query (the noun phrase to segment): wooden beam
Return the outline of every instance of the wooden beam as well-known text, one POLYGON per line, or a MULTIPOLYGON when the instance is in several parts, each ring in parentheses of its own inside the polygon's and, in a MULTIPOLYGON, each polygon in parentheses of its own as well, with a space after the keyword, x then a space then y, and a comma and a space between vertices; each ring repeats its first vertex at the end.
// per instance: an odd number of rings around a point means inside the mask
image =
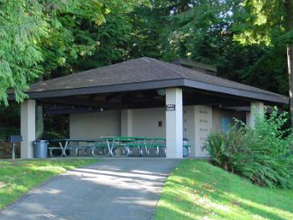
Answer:
POLYGON ((100 101, 101 102, 94 101, 84 100, 73 98, 63 98, 61 99, 44 99, 38 100, 38 103, 42 103, 57 104, 67 106, 74 106, 91 107, 95 107, 99 108, 100 107, 116 109, 120 109, 124 107, 123 104, 119 103, 108 102, 100 101))
POLYGON ((105 110, 103 109, 99 108, 82 108, 78 107, 80 108, 69 108, 53 109, 47 109, 46 112, 49 115, 62 115, 77 114, 86 113, 97 112, 101 112, 105 110))

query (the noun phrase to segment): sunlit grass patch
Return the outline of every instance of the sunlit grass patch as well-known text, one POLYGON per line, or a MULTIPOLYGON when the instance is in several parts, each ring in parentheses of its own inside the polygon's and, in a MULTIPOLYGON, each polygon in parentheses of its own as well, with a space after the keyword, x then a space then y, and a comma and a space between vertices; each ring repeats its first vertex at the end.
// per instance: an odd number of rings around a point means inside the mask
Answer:
POLYGON ((14 162, 0 161, 0 209, 3 209, 7 205, 13 202, 17 199, 23 194, 27 192, 35 186, 44 182, 53 176, 75 168, 90 164, 99 160, 95 159, 58 159, 56 160, 21 160, 14 162))
POLYGON ((161 198, 158 204, 155 220, 174 219, 178 220, 182 219, 187 220, 195 219, 202 220, 293 220, 293 190, 275 189, 262 188, 254 185, 248 181, 236 175, 231 174, 211 165, 208 162, 196 160, 184 160, 173 172, 169 177, 164 188, 161 198))

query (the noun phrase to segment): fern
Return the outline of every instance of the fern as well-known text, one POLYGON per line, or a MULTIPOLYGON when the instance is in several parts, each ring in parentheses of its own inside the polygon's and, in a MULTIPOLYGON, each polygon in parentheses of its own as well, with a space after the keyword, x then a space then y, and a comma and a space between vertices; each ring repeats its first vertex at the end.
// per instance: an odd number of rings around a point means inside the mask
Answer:
POLYGON ((292 143, 292 133, 291 129, 282 129, 287 121, 287 113, 277 114, 278 110, 276 108, 270 116, 261 117, 257 117, 256 125, 253 130, 242 123, 238 121, 238 127, 240 123, 240 129, 235 126, 230 128, 227 134, 218 131, 211 133, 204 147, 209 153, 212 163, 224 169, 238 174, 249 179, 254 183, 261 186, 266 186, 272 188, 280 187, 281 188, 293 188, 293 166, 292 143))

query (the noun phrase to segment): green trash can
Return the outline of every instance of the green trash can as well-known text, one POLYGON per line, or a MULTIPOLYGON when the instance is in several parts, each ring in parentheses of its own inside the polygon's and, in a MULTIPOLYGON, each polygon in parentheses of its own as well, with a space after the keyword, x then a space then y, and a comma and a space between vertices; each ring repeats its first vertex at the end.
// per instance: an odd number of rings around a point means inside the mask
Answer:
POLYGON ((34 141, 34 158, 47 158, 48 156, 48 146, 49 142, 46 140, 38 140, 34 141))

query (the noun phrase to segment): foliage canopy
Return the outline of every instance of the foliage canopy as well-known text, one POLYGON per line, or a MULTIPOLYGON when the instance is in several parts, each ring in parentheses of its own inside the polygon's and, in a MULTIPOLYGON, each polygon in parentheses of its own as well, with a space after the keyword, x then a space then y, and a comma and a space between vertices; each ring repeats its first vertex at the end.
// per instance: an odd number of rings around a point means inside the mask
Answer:
POLYGON ((7 90, 11 88, 15 91, 16 101, 21 101, 26 95, 22 92, 29 87, 27 86, 43 73, 51 71, 67 64, 69 60, 76 60, 87 55, 91 55, 101 43, 91 38, 88 26, 97 27, 106 22, 106 16, 111 13, 118 15, 131 11, 135 6, 148 3, 143 0, 138 1, 132 0, 127 1, 119 0, 99 1, 101 0, 74 0, 70 1, 64 0, 60 1, 34 0, 3 0, 0 4, 0 90, 0 100, 7 105, 7 90))

